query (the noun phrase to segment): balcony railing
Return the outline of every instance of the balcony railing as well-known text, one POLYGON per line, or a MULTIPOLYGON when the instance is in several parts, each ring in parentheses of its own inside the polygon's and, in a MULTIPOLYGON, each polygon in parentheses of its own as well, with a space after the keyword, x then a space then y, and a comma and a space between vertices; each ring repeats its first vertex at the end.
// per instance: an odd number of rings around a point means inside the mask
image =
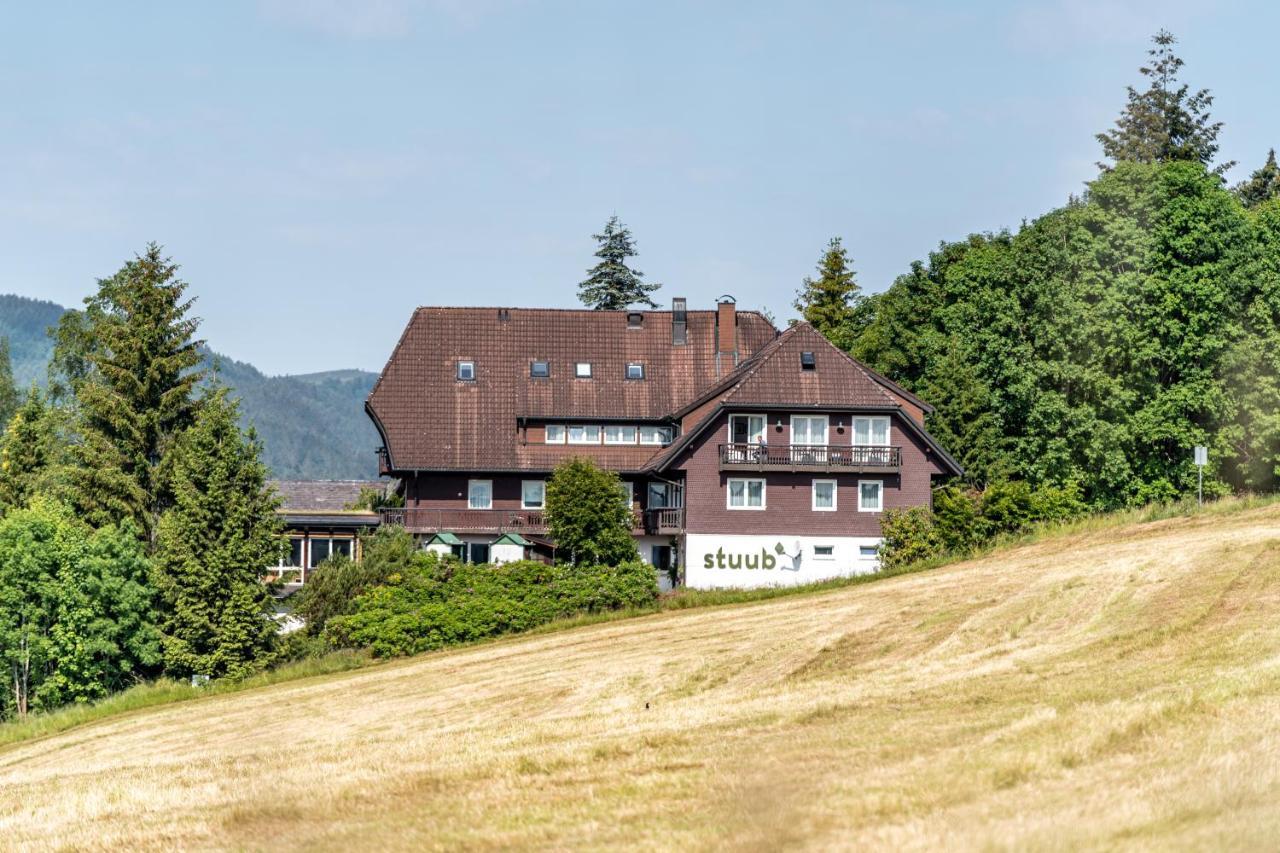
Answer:
POLYGON ((901 448, 894 446, 802 445, 776 445, 745 443, 719 445, 720 470, 793 470, 818 471, 845 470, 865 472, 895 472, 901 468, 901 448))
MULTIPOLYGON (((544 512, 539 510, 485 509, 447 509, 423 507, 385 508, 380 511, 382 524, 403 526, 407 530, 418 533, 459 532, 491 533, 498 534, 509 532, 544 534, 548 531, 544 512)), ((680 508, 663 508, 634 513, 633 532, 653 535, 681 532, 684 525, 684 510, 680 508)))

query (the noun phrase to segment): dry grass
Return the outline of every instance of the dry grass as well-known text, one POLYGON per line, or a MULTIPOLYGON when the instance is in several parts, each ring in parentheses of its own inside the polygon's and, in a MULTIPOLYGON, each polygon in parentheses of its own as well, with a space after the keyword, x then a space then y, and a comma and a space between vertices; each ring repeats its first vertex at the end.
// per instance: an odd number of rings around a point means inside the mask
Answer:
POLYGON ((727 607, 666 613, 431 655, 409 661, 146 710, 0 750, 0 838, 4 846, 94 848, 705 848, 1051 849, 1262 848, 1280 836, 1280 507, 1069 533, 951 567, 830 592, 727 607))

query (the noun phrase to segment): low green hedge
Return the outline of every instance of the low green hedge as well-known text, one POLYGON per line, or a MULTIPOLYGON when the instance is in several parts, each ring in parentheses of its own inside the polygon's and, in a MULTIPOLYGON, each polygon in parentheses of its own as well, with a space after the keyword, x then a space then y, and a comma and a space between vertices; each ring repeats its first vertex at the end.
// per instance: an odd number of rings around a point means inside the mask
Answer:
POLYGON ((549 565, 531 560, 497 565, 472 565, 424 553, 409 566, 354 599, 349 613, 329 619, 323 634, 336 647, 368 648, 378 657, 408 655, 503 634, 522 631, 559 619, 585 613, 652 607, 658 595, 654 568, 638 561, 615 566, 549 565))

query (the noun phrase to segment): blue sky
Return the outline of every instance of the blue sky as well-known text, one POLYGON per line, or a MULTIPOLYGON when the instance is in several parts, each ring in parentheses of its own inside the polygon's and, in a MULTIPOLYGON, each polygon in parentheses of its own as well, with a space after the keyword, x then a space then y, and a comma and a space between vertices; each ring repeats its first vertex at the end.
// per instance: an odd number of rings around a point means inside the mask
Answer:
POLYGON ((352 367, 381 369, 414 305, 456 304, 572 306, 595 244, 589 238, 614 211, 633 229, 641 253, 635 264, 663 286, 659 299, 683 295, 697 308, 728 292, 745 308, 768 307, 785 320, 796 288, 831 235, 844 237, 865 290, 879 291, 942 240, 1017 225, 1062 203, 1094 175, 1100 153, 1092 135, 1113 122, 1154 30, 1164 25, 1179 35, 1187 81, 1214 90, 1225 159, 1241 160, 1231 179, 1257 166, 1280 137, 1272 59, 1280 12, 1268 4, 1155 2, 929 3, 548 3, 495 0, 248 0, 218 3, 8 3, 0 29, 0 289, 74 305, 150 239, 164 243, 193 287, 204 335, 216 349, 275 374, 352 367))

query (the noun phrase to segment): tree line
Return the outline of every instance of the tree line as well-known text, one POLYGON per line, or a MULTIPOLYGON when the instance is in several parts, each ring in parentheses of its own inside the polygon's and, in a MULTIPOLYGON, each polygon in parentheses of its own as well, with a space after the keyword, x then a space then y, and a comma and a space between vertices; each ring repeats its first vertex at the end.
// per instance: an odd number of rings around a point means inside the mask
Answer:
POLYGON ((0 651, 10 687, 0 696, 0 717, 92 699, 153 676, 242 676, 270 662, 276 637, 272 594, 261 578, 263 568, 276 563, 285 548, 257 437, 239 428, 237 404, 200 369, 198 322, 175 265, 154 244, 101 282, 82 310, 66 313, 57 327, 49 391, 16 392, 4 347, 0 349, 0 413, 7 425, 0 440, 0 651))

